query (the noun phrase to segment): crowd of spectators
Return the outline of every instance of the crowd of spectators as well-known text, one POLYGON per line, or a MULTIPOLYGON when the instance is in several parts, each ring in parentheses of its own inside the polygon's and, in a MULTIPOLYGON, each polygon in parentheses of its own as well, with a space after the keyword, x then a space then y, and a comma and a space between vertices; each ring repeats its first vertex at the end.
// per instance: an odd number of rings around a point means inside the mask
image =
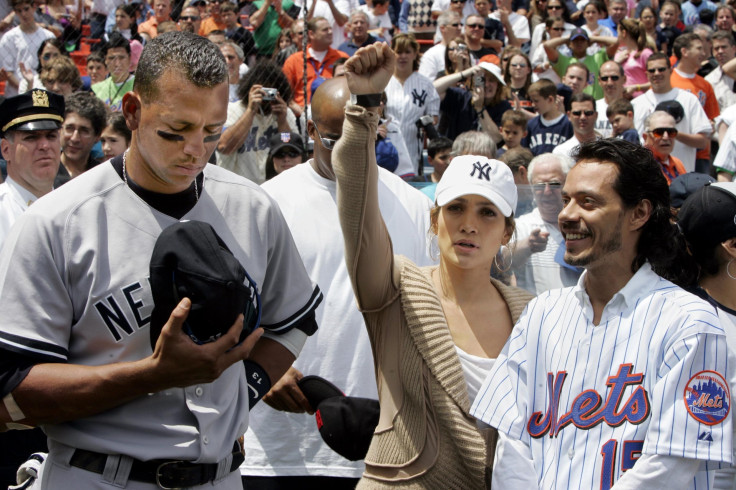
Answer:
MULTIPOLYGON (((592 95, 597 119, 591 137, 620 136, 624 131, 614 133, 606 108, 619 99, 631 102, 634 128, 641 144, 647 145, 644 122, 660 103, 668 102, 679 127, 672 153, 687 169, 731 179, 736 164, 712 167, 733 118, 727 110, 736 100, 733 71, 724 68, 736 55, 734 8, 727 2, 631 2, 626 0, 566 2, 562 0, 509 1, 505 0, 426 1, 317 0, 310 3, 288 0, 225 1, 221 0, 89 1, 65 0, 46 3, 30 0, 9 0, 0 7, 0 79, 6 97, 40 87, 66 96, 77 90, 94 92, 112 112, 119 112, 123 95, 132 89, 136 64, 144 45, 163 29, 195 32, 220 45, 230 68, 230 98, 232 114, 243 113, 243 84, 254 84, 244 76, 255 64, 273 63, 257 86, 276 89, 283 71, 291 90, 279 92, 294 119, 288 129, 304 136, 312 92, 325 80, 342 73, 338 67, 359 48, 379 41, 389 42, 400 56, 396 72, 386 91, 384 120, 396 130, 387 139, 397 148, 398 160, 393 172, 410 181, 429 182, 427 152, 429 141, 438 136, 454 139, 466 130, 482 130, 492 136, 500 156, 509 146, 500 129, 502 116, 511 109, 521 111, 528 123, 520 145, 539 155, 573 138, 571 97, 581 92, 592 95), (533 85, 542 79, 552 81, 554 89, 533 85), (677 117, 678 103, 687 117, 677 117)), ((232 160, 234 152, 251 162, 238 173, 263 182, 269 135, 255 132, 253 142, 225 140, 218 148, 216 162, 232 160)), ((270 102, 250 109, 265 118, 270 112, 270 102)), ((625 138, 636 140, 630 130, 625 138)), ((226 134, 236 119, 226 125, 226 134)))
MULTIPOLYGON (((342 133, 346 84, 333 79, 345 76, 345 62, 361 47, 385 41, 396 55, 396 65, 382 95, 375 151, 382 182, 393 189, 406 181, 434 200, 436 186, 454 156, 473 154, 501 160, 509 166, 518 191, 516 231, 509 243, 514 265, 493 275, 537 295, 551 289, 576 285, 583 269, 565 264, 560 257, 565 242, 556 220, 562 208, 561 191, 579 145, 607 138, 622 139, 649 149, 670 186, 685 174, 705 174, 720 182, 734 181, 736 163, 736 0, 714 3, 708 0, 580 0, 244 0, 48 0, 0 0, 0 99, 31 93, 63 95, 63 120, 58 127, 58 171, 43 181, 42 196, 104 161, 121 156, 131 144, 131 131, 122 110, 126 94, 134 90, 137 64, 147 43, 168 31, 189 32, 210 40, 221 52, 228 68, 228 112, 210 162, 264 186, 282 206, 303 187, 305 200, 317 202, 324 213, 292 201, 293 215, 285 217, 293 230, 331 215, 323 234, 339 238, 331 152, 342 133), (306 161, 322 169, 317 176, 302 168, 302 177, 291 169, 306 161), (292 172, 289 188, 272 182, 286 171, 292 172), (335 91, 326 96, 323 84, 335 91)), ((339 462, 320 445, 315 473, 347 478, 350 485, 361 475, 362 465, 339 462)), ((257 477, 310 473, 274 463, 264 471, 254 469, 267 457, 257 453, 246 460, 246 474, 257 477)), ((400 251, 401 228, 417 225, 396 220, 387 229, 400 251)), ((347 389, 372 377, 368 372, 346 377, 347 389)), ((341 293, 349 292, 348 273, 341 269, 341 293)), ((278 425, 272 433, 288 442, 286 425, 278 425)), ((298 247, 318 247, 297 232, 298 247)), ((341 366, 348 370, 347 355, 330 353, 341 366)), ((329 264, 343 264, 342 250, 335 250, 329 264)), ((7 178, 6 163, 0 154, 0 182, 7 178)), ((354 308, 351 295, 335 301, 354 308)), ((349 321, 359 323, 358 311, 351 310, 349 321)), ((432 260, 413 250, 420 264, 432 260)), ((269 451, 270 445, 257 441, 258 450, 269 451)), ((426 199, 411 204, 421 211, 426 199)), ((317 358, 321 349, 306 350, 317 358)), ((293 465, 303 464, 295 453, 293 465)), ((362 394, 375 398, 375 389, 362 394)))

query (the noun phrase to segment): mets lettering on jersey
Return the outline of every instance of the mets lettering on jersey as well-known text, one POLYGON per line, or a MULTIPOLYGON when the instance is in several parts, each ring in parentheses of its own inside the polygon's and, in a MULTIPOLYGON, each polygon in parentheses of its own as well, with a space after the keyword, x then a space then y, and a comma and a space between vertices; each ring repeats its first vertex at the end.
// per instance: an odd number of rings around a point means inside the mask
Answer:
POLYGON ((644 376, 640 373, 631 374, 632 368, 631 364, 622 364, 615 375, 607 378, 608 394, 603 405, 601 403, 603 398, 599 392, 593 389, 584 391, 575 397, 568 412, 562 416, 558 417, 560 393, 568 373, 563 371, 554 376, 552 372, 547 374, 548 391, 551 395, 549 405, 545 413, 533 412, 528 423, 528 432, 534 439, 549 434, 550 438, 557 436, 564 427, 571 424, 580 429, 590 429, 603 422, 614 427, 626 422, 640 425, 649 415, 650 406, 647 391, 641 386, 644 376), (621 403, 626 385, 639 385, 628 396, 625 402, 621 403))
MULTIPOLYGON (((585 274, 576 287, 548 291, 530 302, 474 402, 471 414, 528 446, 540 489, 610 489, 625 471, 632 469, 641 455, 660 455, 727 463, 732 459, 729 377, 735 367, 728 364, 726 340, 715 311, 709 305, 656 275, 646 263, 606 306, 598 324, 594 324, 592 306, 583 286, 585 274)), ((701 470, 686 488, 706 488, 707 473, 701 470)))

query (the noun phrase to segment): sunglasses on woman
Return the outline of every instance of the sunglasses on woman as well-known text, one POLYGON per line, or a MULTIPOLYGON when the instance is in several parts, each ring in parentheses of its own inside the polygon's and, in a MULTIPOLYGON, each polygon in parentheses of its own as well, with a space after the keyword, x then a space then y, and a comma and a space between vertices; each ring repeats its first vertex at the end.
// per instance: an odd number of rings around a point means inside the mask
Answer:
POLYGON ((286 158, 296 158, 300 156, 301 154, 297 151, 292 149, 290 150, 281 150, 274 154, 273 157, 281 159, 286 158))

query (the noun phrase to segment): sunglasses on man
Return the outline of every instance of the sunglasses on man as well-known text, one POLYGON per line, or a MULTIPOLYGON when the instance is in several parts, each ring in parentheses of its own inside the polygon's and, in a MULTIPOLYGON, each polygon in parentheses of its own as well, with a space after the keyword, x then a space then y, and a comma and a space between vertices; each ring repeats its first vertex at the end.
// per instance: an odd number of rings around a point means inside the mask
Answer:
POLYGON ((674 138, 678 135, 679 131, 675 128, 667 127, 669 128, 661 127, 660 128, 656 128, 649 131, 648 132, 653 135, 655 139, 661 139, 667 134, 670 138, 674 138))

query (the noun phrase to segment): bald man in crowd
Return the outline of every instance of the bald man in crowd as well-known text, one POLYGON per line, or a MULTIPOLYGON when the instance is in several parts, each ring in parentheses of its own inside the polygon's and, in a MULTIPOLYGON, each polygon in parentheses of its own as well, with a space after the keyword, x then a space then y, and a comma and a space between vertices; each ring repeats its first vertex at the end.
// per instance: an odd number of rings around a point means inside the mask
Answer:
MULTIPOLYGON (((345 76, 326 80, 316 91, 312 100, 312 118, 306 126, 314 142, 314 158, 290 169, 263 184, 263 188, 277 201, 288 224, 309 274, 323 289, 327 301, 316 311, 321 333, 306 343, 298 361, 264 398, 269 406, 262 404, 249 413, 253 422, 245 437, 246 459, 241 469, 246 488, 292 489, 307 488, 353 489, 363 471, 363 461, 349 461, 331 450, 322 440, 314 420, 302 413, 313 411, 296 383, 305 375, 319 375, 331 381, 348 395, 377 399, 373 359, 365 325, 354 298, 345 263, 343 241, 337 213, 335 177, 332 168, 332 149, 342 133, 345 106, 350 95, 345 76)), ((426 245, 431 202, 425 196, 388 171, 379 168, 379 203, 396 252, 422 265, 431 264, 426 245)))

